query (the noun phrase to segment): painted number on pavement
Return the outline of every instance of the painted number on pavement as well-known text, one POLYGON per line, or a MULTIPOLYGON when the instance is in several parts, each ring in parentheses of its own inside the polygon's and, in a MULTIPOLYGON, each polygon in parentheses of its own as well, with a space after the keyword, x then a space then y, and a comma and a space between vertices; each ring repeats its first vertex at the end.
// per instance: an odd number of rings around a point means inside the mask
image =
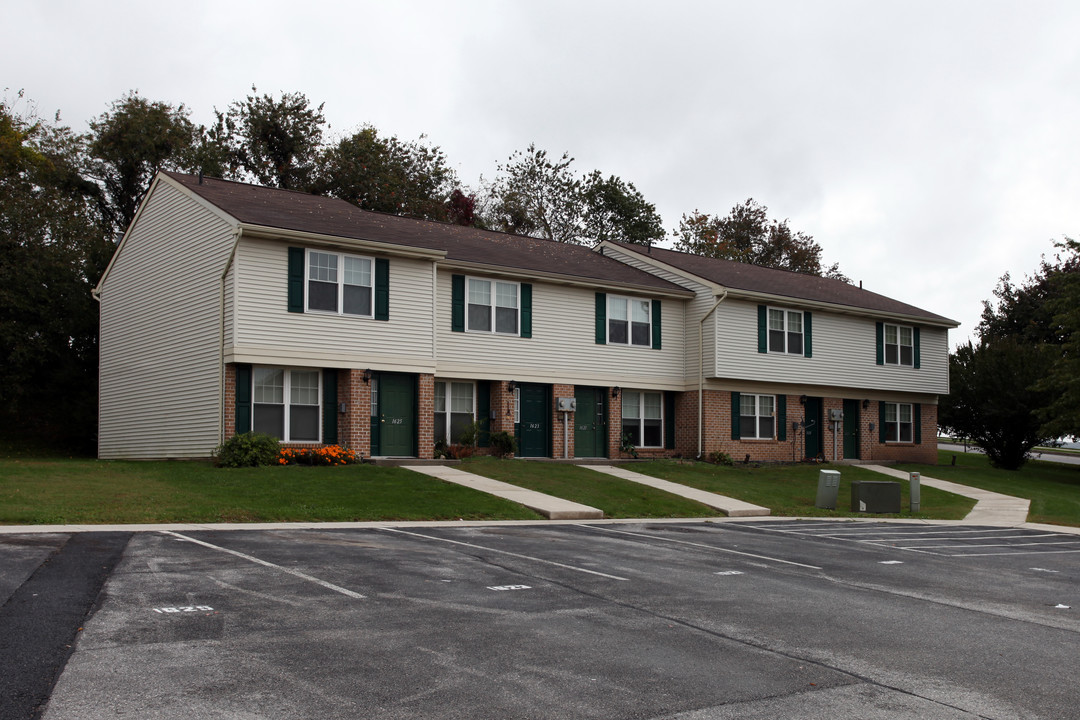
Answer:
POLYGON ((744 573, 742 571, 732 570, 726 571, 720 571, 713 574, 724 576, 729 576, 740 575, 744 573))
POLYGON ((195 606, 185 606, 169 607, 153 608, 153 611, 160 614, 187 613, 213 611, 213 607, 202 605, 195 606))
POLYGON ((518 590, 531 589, 531 586, 523 585, 505 585, 503 586, 488 586, 487 589, 495 591, 503 591, 518 590))

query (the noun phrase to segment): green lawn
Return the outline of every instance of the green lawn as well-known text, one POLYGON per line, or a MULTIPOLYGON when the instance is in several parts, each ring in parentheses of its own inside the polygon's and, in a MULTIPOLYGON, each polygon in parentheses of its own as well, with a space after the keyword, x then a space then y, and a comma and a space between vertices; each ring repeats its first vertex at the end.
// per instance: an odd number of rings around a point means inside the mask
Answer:
POLYGON ((699 503, 643 485, 620 479, 580 466, 558 463, 533 462, 517 460, 499 460, 487 457, 474 457, 463 462, 459 469, 579 503, 602 510, 607 518, 712 517, 720 515, 719 511, 699 503))
POLYGON ((335 521, 469 519, 537 519, 541 516, 514 503, 403 469, 368 465, 337 467, 275 467, 240 469, 221 469, 204 462, 122 462, 70 459, 19 459, 0 459, 0 524, 27 524, 335 521))
MULTIPOLYGON (((883 475, 853 466, 811 465, 785 465, 721 467, 704 463, 666 460, 628 465, 627 469, 676 482, 770 508, 773 516, 856 517, 868 517, 866 513, 850 512, 850 484, 852 480, 882 481, 890 479, 883 475), (837 510, 827 510, 815 508, 819 472, 823 469, 837 470, 841 473, 837 510)), ((921 488, 920 512, 914 515, 909 512, 909 483, 901 482, 901 514, 876 515, 872 517, 891 517, 945 519, 962 519, 975 504, 974 500, 926 487, 921 488)))
POLYGON ((927 465, 905 464, 896 466, 905 471, 918 471, 926 475, 996 492, 1031 499, 1028 521, 1065 525, 1080 526, 1080 466, 1044 461, 1029 461, 1018 471, 999 470, 991 467, 983 454, 946 451, 939 451, 939 465, 927 465), (956 456, 956 466, 951 465, 953 456, 956 456))

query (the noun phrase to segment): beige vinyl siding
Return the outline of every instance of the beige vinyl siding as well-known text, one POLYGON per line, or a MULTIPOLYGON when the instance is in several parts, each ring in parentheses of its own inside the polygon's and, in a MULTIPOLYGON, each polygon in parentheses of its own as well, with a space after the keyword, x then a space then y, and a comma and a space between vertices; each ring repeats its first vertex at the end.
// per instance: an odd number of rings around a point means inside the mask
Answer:
MULTIPOLYGON (((921 368, 876 365, 876 327, 874 318, 844 315, 812 310, 812 357, 758 352, 757 303, 727 300, 717 309, 717 361, 714 378, 757 381, 933 394, 946 394, 948 390, 947 329, 920 327, 921 368)), ((769 306, 799 310, 797 306, 777 303, 769 306)))
POLYGON ((159 182, 128 234, 101 289, 100 325, 99 456, 105 458, 209 457, 219 440, 219 373, 220 277, 235 235, 229 224, 165 181, 159 182))
POLYGON ((432 290, 431 263, 427 261, 393 257, 389 258, 389 284, 390 306, 389 322, 370 318, 314 312, 290 313, 287 309, 288 246, 297 244, 242 238, 236 260, 237 296, 235 341, 227 348, 227 359, 242 362, 300 364, 316 367, 347 367, 431 372, 433 368, 431 317, 432 290))
MULTIPOLYGON (((606 246, 604 252, 609 257, 683 287, 695 293, 695 298, 684 303, 685 377, 692 382, 696 382, 699 372, 698 343, 698 331, 702 326, 699 321, 714 305, 716 298, 711 288, 703 283, 697 282, 682 275, 654 265, 637 253, 624 251, 616 247, 606 246)), ((709 368, 715 365, 715 325, 707 320, 704 324, 704 335, 702 343, 703 356, 701 366, 707 374, 709 368)))
MULTIPOLYGON (((662 349, 619 345, 600 345, 595 342, 595 289, 532 281, 532 338, 526 338, 489 333, 453 332, 451 326, 452 272, 439 271, 437 281, 439 299, 436 312, 438 359, 437 375, 441 377, 511 379, 527 382, 559 383, 653 389, 684 389, 684 300, 662 297, 662 349)), ((649 294, 608 293, 649 299, 649 294)), ((487 277, 478 273, 470 277, 487 277)))

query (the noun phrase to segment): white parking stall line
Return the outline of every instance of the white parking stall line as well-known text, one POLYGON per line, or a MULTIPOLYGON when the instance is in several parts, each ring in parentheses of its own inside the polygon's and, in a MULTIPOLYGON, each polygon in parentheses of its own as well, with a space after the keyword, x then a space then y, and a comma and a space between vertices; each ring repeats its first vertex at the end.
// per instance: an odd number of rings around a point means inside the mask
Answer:
POLYGON ((272 563, 253 556, 196 539, 171 531, 161 531, 165 534, 173 536, 183 541, 193 543, 241 558, 253 563, 278 570, 355 599, 365 599, 363 595, 312 576, 297 570, 272 563))
POLYGON ((738 555, 816 570, 823 570, 820 567, 768 556, 738 551, 706 544, 647 534, 614 529, 606 526, 594 526, 581 524, 576 526, 600 532, 632 536, 652 540, 658 540, 715 551, 738 555))
POLYGON ((1067 541, 1054 541, 1032 542, 1010 543, 950 544, 946 545, 921 545, 916 547, 920 548, 931 549, 949 548, 953 549, 968 548, 995 547, 1016 547, 1031 546, 1054 545, 1080 545, 1080 541, 1072 540, 1067 541))
POLYGON ((627 581, 629 579, 600 572, 536 557, 484 546, 471 543, 406 531, 396 528, 383 527, 377 529, 420 538, 427 540, 435 541, 464 546, 489 552, 497 553, 541 563, 552 565, 566 569, 621 581, 627 581))
POLYGON ((1009 552, 989 553, 969 553, 945 554, 950 557, 977 557, 1000 556, 1040 555, 1053 554, 1057 554, 1080 553, 1080 549, 1072 550, 1054 550, 1032 551, 1009 552))
MULTIPOLYGON (((952 540, 965 543, 970 541, 991 540, 1007 540, 1051 537, 1064 537, 1058 533, 1052 533, 1038 534, 1032 533, 1030 534, 987 536, 958 538, 948 537, 942 537, 910 538, 908 542, 926 542, 944 540, 952 540)), ((897 539, 885 539, 880 542, 891 542, 897 539)), ((1080 543, 1080 540, 1074 540, 1070 542, 1076 542, 1080 543)))

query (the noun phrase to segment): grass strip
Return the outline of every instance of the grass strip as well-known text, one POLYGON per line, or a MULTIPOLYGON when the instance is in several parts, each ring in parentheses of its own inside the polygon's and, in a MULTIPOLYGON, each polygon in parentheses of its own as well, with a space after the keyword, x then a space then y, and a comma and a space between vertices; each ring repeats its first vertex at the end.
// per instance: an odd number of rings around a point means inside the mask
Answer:
POLYGON ((610 476, 576 465, 515 460, 502 460, 486 457, 474 457, 462 462, 459 469, 600 509, 607 518, 714 517, 722 513, 703 504, 646 486, 610 476))
POLYGON ((480 519, 540 519, 539 515, 515 503, 399 468, 362 465, 339 467, 275 467, 232 469, 217 468, 206 462, 131 462, 66 459, 0 459, 0 524, 90 524, 119 523, 362 521, 480 519))

